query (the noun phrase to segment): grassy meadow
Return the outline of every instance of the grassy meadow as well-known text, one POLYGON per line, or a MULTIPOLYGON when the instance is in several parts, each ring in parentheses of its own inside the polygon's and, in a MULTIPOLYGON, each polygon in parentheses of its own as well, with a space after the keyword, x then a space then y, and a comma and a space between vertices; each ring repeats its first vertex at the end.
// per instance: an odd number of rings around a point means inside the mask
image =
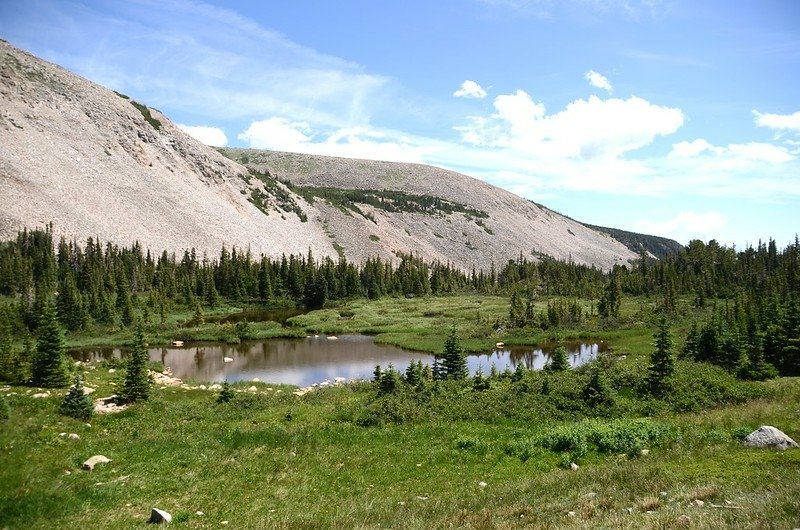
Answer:
MULTIPOLYGON (((32 398, 35 388, 0 386, 9 411, 7 420, 0 420, 0 528, 143 528, 153 506, 170 512, 177 528, 794 528, 800 526, 800 449, 780 452, 743 447, 740 437, 763 424, 773 425, 800 440, 800 378, 781 378, 763 383, 738 381, 719 368, 679 360, 674 393, 657 400, 641 393, 653 331, 649 302, 631 298, 624 303, 619 325, 607 327, 590 317, 582 327, 564 331, 566 337, 606 340, 612 352, 599 361, 614 392, 614 402, 601 411, 587 407, 580 397, 593 366, 558 374, 528 373, 518 380, 498 376, 485 391, 475 391, 470 383, 442 382, 382 395, 369 381, 319 390, 298 398, 291 387, 249 382, 235 385, 236 397, 228 403, 216 403, 216 391, 156 386, 150 399, 116 414, 94 416, 88 423, 58 415, 57 408, 67 390, 51 391, 50 397, 32 398), (81 462, 98 453, 113 461, 82 472, 81 462), (59 433, 78 433, 77 441, 59 433)), ((279 334, 367 332, 384 342, 424 351, 439 351, 450 328, 455 325, 467 351, 484 351, 498 341, 531 345, 549 337, 516 330, 496 331, 508 311, 507 297, 464 296, 357 301, 291 318, 292 328, 253 323, 250 328, 279 334)), ((78 367, 95 396, 111 395, 121 383, 121 372, 109 373, 109 365, 98 363, 78 367)), ((148 327, 148 342, 177 337, 176 332, 216 334, 222 325, 148 327)), ((672 334, 681 339, 692 313, 677 319, 672 334)), ((105 339, 107 344, 128 340, 121 334, 105 339)))

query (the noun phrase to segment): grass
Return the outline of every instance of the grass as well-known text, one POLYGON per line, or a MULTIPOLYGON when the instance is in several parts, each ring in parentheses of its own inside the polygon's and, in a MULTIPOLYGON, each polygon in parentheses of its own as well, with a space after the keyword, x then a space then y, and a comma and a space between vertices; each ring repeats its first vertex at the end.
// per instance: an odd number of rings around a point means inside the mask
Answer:
MULTIPOLYGON (((358 528, 389 527, 393 528, 642 527, 675 528, 681 516, 689 516, 692 527, 794 527, 800 519, 800 451, 775 452, 744 448, 730 433, 737 428, 773 423, 797 439, 800 379, 782 379, 765 384, 770 397, 699 413, 605 423, 593 419, 578 423, 528 420, 482 421, 465 417, 361 428, 353 419, 374 396, 369 383, 318 391, 298 399, 284 386, 279 394, 258 383, 259 393, 240 392, 252 383, 235 385, 236 399, 218 406, 211 391, 157 388, 152 399, 113 416, 95 416, 90 426, 55 414, 61 396, 33 400, 24 388, 4 388, 12 412, 0 433, 0 525, 9 528, 99 527, 124 528, 143 526, 152 506, 170 511, 178 528, 218 527, 226 520, 232 528, 358 528), (563 468, 561 450, 550 450, 544 442, 572 428, 590 439, 578 471, 563 468), (648 456, 626 457, 624 444, 601 449, 595 442, 609 432, 663 433, 642 443, 651 450, 648 456), (91 472, 79 471, 80 463, 96 453, 113 459, 91 472), (508 450, 532 440, 526 459, 508 450), (76 432, 81 440, 61 439, 59 432, 76 432), (688 506, 695 498, 707 502, 703 507, 688 506), (741 508, 714 508, 728 501, 741 508)), ((100 365, 86 370, 87 384, 104 396, 114 391, 114 376, 100 365)))

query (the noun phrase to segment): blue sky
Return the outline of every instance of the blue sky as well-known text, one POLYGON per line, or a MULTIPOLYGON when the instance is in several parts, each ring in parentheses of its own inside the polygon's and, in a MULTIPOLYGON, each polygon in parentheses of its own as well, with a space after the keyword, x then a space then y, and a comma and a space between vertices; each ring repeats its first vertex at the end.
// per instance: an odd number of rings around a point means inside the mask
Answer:
POLYGON ((0 38, 161 110, 190 133, 207 143, 434 164, 481 178, 582 221, 667 236, 686 244, 692 237, 742 246, 772 237, 781 245, 792 241, 800 227, 800 1, 567 0, 454 0, 386 2, 361 1, 270 1, 192 2, 180 0, 139 1, 1 0, 0 38))

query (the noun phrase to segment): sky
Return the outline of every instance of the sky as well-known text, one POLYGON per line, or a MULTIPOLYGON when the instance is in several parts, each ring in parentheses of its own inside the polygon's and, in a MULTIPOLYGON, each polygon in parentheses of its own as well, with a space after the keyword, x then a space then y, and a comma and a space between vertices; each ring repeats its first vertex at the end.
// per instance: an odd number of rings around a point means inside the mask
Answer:
POLYGON ((740 248, 772 238, 785 246, 800 232, 800 2, 793 0, 541 0, 267 1, 107 0, 0 0, 0 37, 32 53, 162 111, 188 133, 209 144, 431 164, 479 178, 583 222, 670 237, 684 244, 693 239, 714 240, 740 248))

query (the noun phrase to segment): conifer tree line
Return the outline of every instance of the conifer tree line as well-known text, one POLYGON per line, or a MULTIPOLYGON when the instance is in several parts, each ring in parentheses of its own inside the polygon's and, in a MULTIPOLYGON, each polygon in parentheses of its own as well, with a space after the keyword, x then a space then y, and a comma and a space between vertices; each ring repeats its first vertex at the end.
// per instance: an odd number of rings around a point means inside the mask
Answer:
POLYGON ((697 307, 715 306, 714 317, 691 334, 686 356, 722 365, 755 378, 771 364, 786 374, 800 374, 800 242, 796 240, 780 251, 773 240, 740 251, 711 242, 692 241, 680 252, 657 261, 644 253, 633 263, 616 266, 610 271, 539 255, 530 259, 522 255, 498 267, 493 264, 489 270, 463 271, 449 263, 428 263, 413 254, 399 254, 394 261, 373 257, 357 264, 344 259, 316 258, 310 253, 279 257, 253 256, 249 250, 223 247, 218 256, 197 255, 195 250, 155 255, 137 242, 126 248, 90 238, 84 243, 62 239, 55 244, 51 225, 43 229, 21 230, 13 241, 0 242, 0 293, 14 302, 0 306, 0 325, 13 335, 36 334, 47 312, 46 304, 54 302, 58 321, 68 331, 79 330, 93 323, 131 327, 138 317, 146 323, 163 322, 172 307, 187 307, 202 315, 202 307, 214 307, 223 299, 233 302, 267 303, 277 299, 290 299, 309 308, 320 308, 328 301, 364 298, 473 292, 510 295, 509 326, 528 326, 534 318, 543 329, 579 322, 586 316, 577 299, 596 300, 597 314, 604 319, 618 319, 622 296, 653 296, 667 313, 676 309, 677 298, 690 298, 697 307), (532 302, 539 296, 564 297, 550 300, 545 314, 533 315, 532 302), (711 325, 716 332, 703 331, 711 325))

